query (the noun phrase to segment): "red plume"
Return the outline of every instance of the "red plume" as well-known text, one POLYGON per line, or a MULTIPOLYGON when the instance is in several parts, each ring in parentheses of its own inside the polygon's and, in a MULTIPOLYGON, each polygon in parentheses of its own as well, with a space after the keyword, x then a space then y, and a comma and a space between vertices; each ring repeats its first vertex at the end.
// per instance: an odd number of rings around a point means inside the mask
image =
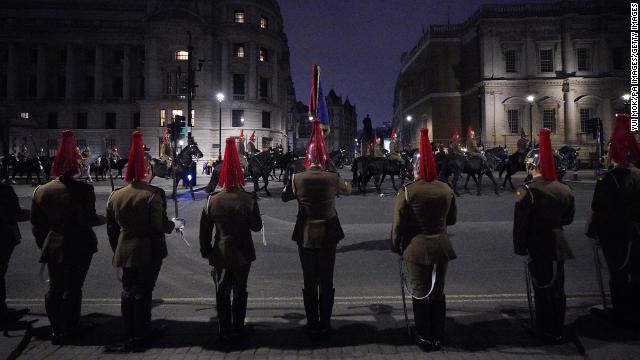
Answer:
POLYGON ((76 141, 73 132, 66 130, 62 132, 62 140, 57 150, 51 170, 51 176, 73 176, 80 172, 79 161, 80 155, 76 148, 76 141))
POLYGON ((243 131, 245 130, 241 129, 241 132, 238 138, 240 139, 244 139, 244 136, 243 131))
POLYGON ((544 179, 549 181, 553 181, 557 179, 556 166, 556 162, 552 152, 550 134, 551 134, 551 130, 547 128, 541 128, 540 131, 539 158, 539 168, 540 172, 544 179))
POLYGON ((311 165, 311 164, 315 164, 324 166, 329 160, 328 154, 324 140, 322 131, 319 120, 314 120, 312 123, 312 132, 308 143, 306 149, 306 153, 304 166, 308 169, 311 165))
POLYGON ((457 129, 454 129, 453 135, 453 139, 454 141, 458 141, 459 139, 459 133, 457 129))
POLYGON ((255 139, 255 129, 250 136, 249 139, 250 142, 253 142, 255 139))
POLYGON ((226 144, 224 158, 221 168, 218 181, 218 186, 228 189, 233 188, 241 188, 244 184, 244 174, 239 159, 235 144, 236 139, 233 137, 226 138, 226 144))
POLYGON ((419 175, 422 180, 427 181, 432 181, 436 179, 438 175, 434 158, 433 157, 432 147, 429 139, 428 128, 420 128, 420 139, 419 152, 420 160, 419 175))
POLYGON ((466 139, 472 139, 474 136, 473 131, 470 125, 469 125, 467 129, 466 135, 466 139))
POLYGON ((393 128, 392 127, 390 134, 390 140, 394 140, 394 139, 396 135, 396 134, 393 128))
POLYGON ((629 114, 616 114, 615 117, 616 122, 614 131, 611 137, 609 152, 611 159, 617 163, 622 165, 626 165, 631 161, 637 161, 640 157, 640 145, 637 143, 631 130, 631 120, 629 114))
POLYGON ((148 165, 144 155, 144 146, 142 140, 142 133, 139 131, 133 131, 131 137, 132 138, 128 158, 128 162, 126 170, 125 179, 123 179, 127 182, 139 181, 145 179, 147 175, 147 167, 148 165))

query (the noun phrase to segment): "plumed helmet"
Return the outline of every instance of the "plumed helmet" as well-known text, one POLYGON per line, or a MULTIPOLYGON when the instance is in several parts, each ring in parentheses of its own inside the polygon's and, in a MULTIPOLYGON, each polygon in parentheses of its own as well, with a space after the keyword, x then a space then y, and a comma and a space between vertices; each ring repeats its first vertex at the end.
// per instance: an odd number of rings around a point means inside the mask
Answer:
POLYGON ((550 134, 551 130, 547 128, 542 128, 540 131, 540 141, 539 148, 531 150, 527 155, 525 159, 525 163, 528 168, 532 166, 538 168, 543 178, 549 181, 557 180, 557 162, 551 146, 550 134))
POLYGON ((467 129, 466 137, 467 139, 471 139, 473 138, 475 134, 471 126, 469 125, 467 129))
POLYGON ((312 122, 312 130, 310 138, 306 148, 306 153, 304 166, 308 169, 312 165, 318 165, 325 166, 328 161, 330 160, 327 152, 321 127, 320 128, 320 123, 317 119, 312 122))
POLYGON ((625 165, 640 160, 640 147, 631 131, 631 119, 629 114, 615 114, 615 127, 609 143, 609 155, 611 159, 618 164, 625 165))
POLYGON ((144 152, 144 145, 142 141, 142 133, 139 131, 133 131, 131 137, 131 143, 128 157, 128 161, 124 181, 129 182, 139 181, 145 179, 147 175, 147 169, 148 165, 144 152))
POLYGON ((413 156, 413 166, 416 171, 417 169, 420 179, 426 181, 432 181, 436 179, 438 175, 435 161, 433 154, 432 146, 430 142, 427 128, 420 128, 420 136, 419 151, 413 156))
POLYGON ((248 140, 250 141, 248 142, 254 142, 255 140, 255 129, 251 134, 248 140))
POLYGON ((79 149, 77 149, 75 138, 73 132, 66 130, 62 132, 62 139, 60 144, 58 147, 51 170, 51 176, 74 176, 80 172, 80 166, 78 161, 80 157, 79 149))
POLYGON ((228 189, 233 188, 241 188, 244 184, 244 175, 235 144, 236 139, 233 137, 226 138, 226 144, 223 163, 222 163, 218 182, 218 186, 228 189))
POLYGON ((459 133, 457 129, 454 129, 454 131, 452 137, 454 141, 458 141, 459 139, 459 133))

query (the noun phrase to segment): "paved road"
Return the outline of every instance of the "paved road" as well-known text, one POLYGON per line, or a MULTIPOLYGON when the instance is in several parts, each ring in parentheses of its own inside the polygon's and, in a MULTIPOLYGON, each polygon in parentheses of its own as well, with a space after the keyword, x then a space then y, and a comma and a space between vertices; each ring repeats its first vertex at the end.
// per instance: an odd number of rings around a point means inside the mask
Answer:
MULTIPOLYGON (((526 309, 521 258, 513 254, 511 234, 515 196, 511 191, 501 192, 499 196, 492 194, 487 183, 481 196, 463 193, 458 199, 458 223, 448 229, 458 258, 450 264, 446 288, 452 323, 447 328, 463 350, 476 349, 488 351, 528 341, 510 319, 522 317, 526 309), (506 345, 494 338, 486 348, 472 334, 476 331, 488 331, 495 336, 516 336, 516 340, 506 345)), ((335 271, 336 313, 339 328, 357 340, 355 345, 384 344, 385 335, 397 340, 389 342, 399 354, 404 340, 401 329, 404 325, 399 287, 397 257, 387 250, 394 193, 390 183, 385 183, 383 198, 371 192, 366 196, 354 195, 337 199, 337 208, 346 237, 339 245, 335 271), (357 336, 359 328, 373 340, 357 336)), ((254 233, 257 259, 252 266, 249 284, 249 316, 254 323, 265 324, 265 329, 280 329, 288 336, 295 336, 303 314, 301 297, 302 277, 295 244, 290 239, 297 209, 296 202, 282 203, 279 196, 282 185, 278 183, 271 186, 273 197, 261 197, 259 204, 264 216, 266 247, 262 245, 262 233, 254 233)), ((202 330, 215 315, 212 307, 214 292, 207 262, 199 256, 197 227, 206 196, 198 192, 195 202, 186 193, 179 198, 180 216, 187 219, 186 236, 193 248, 187 247, 176 234, 168 237, 169 256, 165 261, 154 295, 158 302, 156 315, 167 318, 184 331, 194 331, 184 323, 196 320, 202 330)), ((566 286, 570 305, 574 307, 570 316, 576 324, 593 323, 594 319, 581 320, 589 306, 598 303, 598 297, 590 241, 583 235, 593 188, 593 181, 572 182, 576 200, 575 222, 565 229, 577 258, 566 265, 566 286)), ((118 315, 120 285, 111 264, 111 253, 104 226, 95 229, 99 239, 99 251, 94 257, 84 290, 86 300, 85 313, 95 313, 98 318, 118 315)), ((8 274, 8 295, 14 305, 26 304, 40 312, 46 287, 38 278, 38 252, 28 224, 22 224, 23 242, 16 250, 8 274)), ((96 188, 98 212, 103 213, 110 188, 99 184, 96 188)), ((23 207, 29 207, 31 188, 21 185, 17 188, 23 207)), ((620 353, 623 357, 638 351, 637 341, 620 353)), ((611 348, 592 345, 592 350, 620 351, 620 347, 611 348)), ((266 332, 256 337, 267 342, 274 339, 266 332)), ((563 350, 568 354, 577 354, 573 346, 563 350)), ((25 354, 35 354, 32 343, 25 354)), ((179 348, 193 347, 178 341, 179 348)), ((372 350, 363 354, 378 354, 372 350)), ((161 179, 159 184, 168 187, 161 179)), ((294 356, 305 356, 297 352, 294 356)))

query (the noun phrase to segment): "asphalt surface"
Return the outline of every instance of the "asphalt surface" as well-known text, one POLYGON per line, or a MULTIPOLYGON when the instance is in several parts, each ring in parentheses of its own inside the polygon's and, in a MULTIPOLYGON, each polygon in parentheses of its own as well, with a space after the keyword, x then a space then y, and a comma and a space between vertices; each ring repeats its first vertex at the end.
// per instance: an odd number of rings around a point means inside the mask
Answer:
MULTIPOLYGON (((515 195, 510 189, 494 195, 487 179, 481 196, 463 192, 458 199, 458 223, 448 228, 458 258, 449 264, 446 287, 448 310, 447 332, 451 346, 457 351, 476 352, 497 352, 508 358, 516 355, 579 356, 581 346, 596 359, 611 354, 620 359, 640 357, 639 339, 621 333, 619 342, 615 331, 587 316, 589 307, 600 303, 591 243, 584 235, 594 183, 590 173, 580 173, 582 181, 570 182, 576 199, 575 221, 564 229, 577 258, 566 263, 566 289, 569 305, 568 326, 574 329, 605 331, 607 335, 583 338, 579 344, 541 350, 523 333, 517 323, 528 316, 523 275, 523 258, 514 255, 511 236, 515 195)), ((340 356, 323 353, 323 357, 367 357, 371 355, 404 358, 416 349, 402 336, 405 324, 400 293, 397 256, 389 251, 390 222, 395 193, 388 180, 384 185, 384 196, 378 196, 370 185, 368 195, 355 194, 337 199, 337 209, 346 237, 339 245, 335 268, 336 303, 334 313, 334 327, 350 341, 333 345, 341 348, 340 356), (346 352, 345 346, 358 347, 346 352), (385 352, 385 344, 394 348, 385 352)), ((257 325, 256 348, 263 347, 275 352, 272 357, 302 358, 316 356, 306 351, 308 344, 299 331, 304 319, 301 294, 302 276, 295 243, 291 241, 297 207, 296 202, 283 203, 279 196, 283 184, 276 182, 269 186, 273 197, 261 193, 259 204, 263 216, 265 247, 261 231, 253 234, 257 259, 253 264, 249 278, 249 321, 257 325)), ((185 234, 192 247, 187 246, 176 233, 168 236, 169 257, 165 261, 154 292, 154 318, 164 318, 175 331, 158 346, 172 349, 171 358, 183 349, 208 349, 203 344, 214 338, 211 322, 215 321, 214 292, 208 262, 199 256, 198 223, 207 195, 198 191, 195 201, 182 189, 179 198, 179 215, 187 220, 185 234)), ((86 345, 92 347, 76 347, 77 353, 53 353, 46 341, 32 341, 19 351, 29 359, 54 355, 62 358, 91 357, 101 353, 98 346, 118 336, 119 299, 121 288, 116 270, 111 266, 112 252, 108 244, 106 226, 94 228, 99 240, 99 251, 95 254, 84 288, 85 305, 82 313, 110 325, 86 345)), ((28 223, 21 223, 23 242, 15 249, 7 276, 9 304, 16 307, 27 306, 34 310, 35 327, 47 325, 42 302, 48 285, 39 278, 38 251, 28 223)), ((104 213, 110 188, 106 182, 96 186, 98 213, 104 213)), ((29 208, 32 187, 21 185, 16 187, 23 207, 29 208)), ((19 338, 8 345, 0 340, 0 356, 20 348, 19 338)), ((169 181, 157 180, 158 185, 170 190, 169 181)), ((514 177, 514 183, 522 182, 523 174, 514 177)), ((173 203, 169 202, 169 217, 173 216, 173 203)), ((346 169, 341 174, 348 179, 352 177, 346 169)), ((259 354, 259 349, 251 353, 253 358, 259 354)), ((199 178, 201 184, 207 179, 199 178)))

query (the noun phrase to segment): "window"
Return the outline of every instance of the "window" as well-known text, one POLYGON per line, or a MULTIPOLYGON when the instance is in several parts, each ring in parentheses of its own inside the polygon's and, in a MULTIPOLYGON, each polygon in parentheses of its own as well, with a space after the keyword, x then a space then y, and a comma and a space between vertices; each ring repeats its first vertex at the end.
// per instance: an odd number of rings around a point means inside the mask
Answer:
POLYGON ((19 115, 21 119, 29 119, 29 113, 27 112, 21 112, 19 115))
POLYGON ((132 128, 135 129, 140 127, 140 112, 136 112, 132 113, 132 128))
POLYGON ((552 72, 554 71, 553 58, 553 50, 551 49, 544 49, 539 51, 540 72, 545 73, 552 72))
POLYGON ((38 60, 38 50, 36 49, 30 49, 29 52, 29 59, 31 64, 37 64, 38 60))
POLYGON ((176 116, 183 116, 183 110, 179 109, 173 109, 172 112, 172 119, 175 121, 176 116))
POLYGON ((587 108, 581 108, 579 110, 580 128, 580 132, 584 133, 588 132, 589 126, 589 122, 591 115, 591 109, 587 108))
POLYGON ((627 57, 629 56, 625 57, 625 48, 623 47, 617 47, 612 49, 612 66, 614 70, 624 70, 625 66, 624 64, 625 62, 625 58, 629 58, 627 57))
POLYGON ((261 16, 260 21, 260 28, 264 29, 268 29, 269 25, 269 19, 267 17, 263 16, 261 16))
POLYGON ((556 120, 555 109, 544 109, 543 112, 543 127, 550 129, 554 134, 556 131, 556 120))
POLYGON ((86 64, 91 65, 95 64, 95 50, 89 49, 86 53, 86 64))
POLYGON ((508 73, 513 73, 517 72, 516 61, 516 51, 514 50, 508 50, 504 52, 505 62, 505 72, 508 73))
POLYGON ((123 78, 120 76, 114 76, 112 80, 112 96, 115 97, 122 97, 123 95, 123 78))
POLYGON ((578 48, 576 50, 577 66, 577 70, 580 71, 590 71, 591 69, 590 49, 586 48, 578 48))
POLYGON ((58 127, 58 113, 56 112, 49 112, 47 118, 47 128, 50 129, 57 129, 58 127))
POLYGON ((180 50, 175 52, 175 60, 180 61, 187 61, 189 56, 189 55, 188 51, 182 50, 180 50))
POLYGON ((245 14, 244 10, 235 10, 234 13, 234 22, 240 24, 245 23, 245 14))
POLYGON ((113 64, 116 65, 120 65, 123 63, 124 57, 124 50, 120 49, 118 49, 113 52, 113 64))
POLYGON ((28 94, 29 97, 34 98, 37 96, 37 76, 33 75, 30 75, 29 79, 28 94))
POLYGON ((233 53, 235 58, 244 58, 245 56, 245 51, 244 44, 234 44, 234 53, 233 53))
POLYGON ((95 81, 93 76, 87 76, 85 79, 85 97, 89 98, 93 98, 95 95, 95 81))
POLYGON ((234 74, 233 77, 233 94, 236 95, 245 95, 245 74, 234 74))
POLYGON ((164 127, 166 124, 166 110, 164 109, 160 109, 159 114, 159 119, 160 127, 164 127))
POLYGON ((268 50, 264 48, 260 48, 259 51, 259 61, 262 62, 268 62, 269 60, 269 55, 268 50))
POLYGON ((184 80, 178 76, 178 72, 172 71, 174 72, 167 72, 166 83, 166 95, 186 95, 187 90, 186 87, 186 80, 184 80))
POLYGON ((57 89, 58 91, 57 93, 58 97, 65 97, 66 95, 66 77, 62 75, 61 75, 59 76, 58 77, 58 81, 57 85, 58 85, 57 89))
POLYGON ((87 129, 88 125, 88 119, 87 112, 78 112, 76 115, 76 124, 75 128, 80 129, 87 129))
POLYGON ((259 96, 264 99, 268 99, 269 97, 269 91, 270 79, 262 77, 260 77, 259 86, 259 96))
POLYGON ((517 110, 513 110, 513 109, 507 111, 508 125, 508 129, 510 134, 515 134, 519 133, 520 127, 519 115, 519 111, 517 110))
POLYGON ((189 125, 190 127, 194 127, 195 125, 195 110, 191 110, 191 121, 189 125))
POLYGON ((242 127, 244 123, 244 110, 232 110, 232 127, 242 127))
POLYGON ((59 49, 58 54, 58 62, 61 64, 66 64, 67 58, 67 50, 65 49, 59 49))
POLYGON ((263 111, 262 114, 262 128, 269 129, 271 128, 271 113, 266 111, 263 111))
POLYGON ((112 112, 107 112, 105 118, 105 129, 115 129, 116 127, 116 113, 112 112))

